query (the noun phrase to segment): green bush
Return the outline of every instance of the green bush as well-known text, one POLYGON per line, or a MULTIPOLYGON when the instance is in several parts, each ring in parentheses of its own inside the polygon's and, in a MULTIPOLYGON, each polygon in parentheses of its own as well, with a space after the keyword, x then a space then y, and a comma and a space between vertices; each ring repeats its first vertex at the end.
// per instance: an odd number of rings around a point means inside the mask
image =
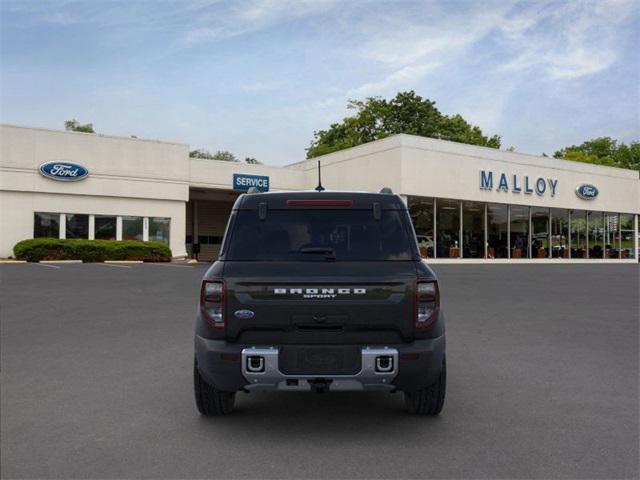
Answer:
POLYGON ((81 260, 85 262, 101 262, 107 260, 139 260, 149 262, 165 262, 171 260, 171 250, 166 244, 158 242, 147 242, 128 240, 123 241, 107 240, 64 239, 48 238, 36 238, 21 241, 16 244, 13 250, 16 258, 33 262, 44 260, 81 260))

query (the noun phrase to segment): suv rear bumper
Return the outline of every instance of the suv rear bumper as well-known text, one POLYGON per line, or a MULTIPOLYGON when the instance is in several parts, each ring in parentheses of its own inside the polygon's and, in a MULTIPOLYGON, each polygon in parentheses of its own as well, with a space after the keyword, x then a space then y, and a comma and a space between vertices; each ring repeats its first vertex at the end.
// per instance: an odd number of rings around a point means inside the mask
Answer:
POLYGON ((421 389, 431 384, 437 379, 443 362, 445 350, 445 335, 432 339, 417 340, 406 344, 361 346, 362 363, 360 371, 353 375, 286 375, 279 370, 278 365, 279 350, 277 346, 230 344, 223 340, 209 340, 196 335, 195 342, 196 357, 199 371, 206 381, 219 390, 231 392, 241 390, 271 390, 300 391, 325 388, 331 391, 384 390, 391 391, 395 390, 412 391, 421 389), (251 368, 247 363, 253 357, 254 367, 259 366, 259 358, 263 359, 263 368, 251 368), (376 362, 383 357, 390 358, 391 369, 385 359, 376 369, 376 362))

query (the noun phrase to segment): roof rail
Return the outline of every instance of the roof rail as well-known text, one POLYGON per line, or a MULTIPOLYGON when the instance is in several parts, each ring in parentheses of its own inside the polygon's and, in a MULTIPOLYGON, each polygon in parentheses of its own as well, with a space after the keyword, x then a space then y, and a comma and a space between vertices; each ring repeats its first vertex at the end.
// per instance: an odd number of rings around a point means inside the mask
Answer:
POLYGON ((393 194, 393 192, 391 188, 387 187, 383 187, 380 191, 379 193, 384 194, 393 194))
POLYGON ((256 187, 250 187, 247 191, 246 193, 248 194, 252 194, 261 193, 261 191, 256 187))

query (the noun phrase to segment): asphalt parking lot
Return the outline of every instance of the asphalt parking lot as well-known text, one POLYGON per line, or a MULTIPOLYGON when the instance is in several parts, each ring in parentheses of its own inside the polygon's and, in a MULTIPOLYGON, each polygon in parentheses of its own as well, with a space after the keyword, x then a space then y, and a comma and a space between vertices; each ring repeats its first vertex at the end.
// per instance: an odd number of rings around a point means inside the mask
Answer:
POLYGON ((192 332, 199 282, 206 266, 162 265, 113 266, 91 265, 1 265, 1 465, 3 478, 624 478, 638 477, 639 272, 638 265, 438 266, 448 323, 448 392, 443 414, 437 418, 415 418, 402 411, 402 396, 384 393, 302 394, 263 393, 239 394, 236 412, 228 417, 209 419, 197 415, 192 394, 192 332))

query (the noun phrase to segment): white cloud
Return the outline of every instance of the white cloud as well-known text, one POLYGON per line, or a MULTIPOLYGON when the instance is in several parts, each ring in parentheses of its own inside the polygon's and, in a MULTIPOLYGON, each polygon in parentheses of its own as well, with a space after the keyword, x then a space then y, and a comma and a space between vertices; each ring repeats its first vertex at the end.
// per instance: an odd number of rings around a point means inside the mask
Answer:
POLYGON ((427 73, 439 66, 438 63, 410 65, 401 68, 391 73, 381 80, 365 83, 355 88, 351 89, 347 92, 347 97, 355 97, 372 96, 384 94, 391 90, 405 89, 415 85, 417 81, 421 80, 427 73))
POLYGON ((253 1, 234 4, 229 8, 206 12, 189 28, 184 36, 184 42, 188 45, 193 45, 199 43, 237 36, 261 30, 289 20, 300 19, 323 14, 331 11, 338 4, 337 0, 253 0, 253 1))
POLYGON ((516 53, 503 67, 506 71, 539 73, 553 80, 565 80, 576 79, 603 71, 613 65, 618 57, 618 29, 637 14, 637 4, 632 0, 594 1, 557 3, 532 6, 514 14, 501 29, 505 48, 516 53))

